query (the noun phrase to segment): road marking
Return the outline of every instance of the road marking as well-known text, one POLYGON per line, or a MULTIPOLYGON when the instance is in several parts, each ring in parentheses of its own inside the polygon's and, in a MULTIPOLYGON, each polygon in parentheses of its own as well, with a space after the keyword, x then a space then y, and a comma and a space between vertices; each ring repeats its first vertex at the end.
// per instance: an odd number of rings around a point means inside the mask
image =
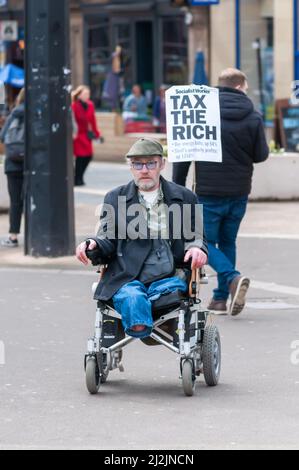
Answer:
POLYGON ((91 276, 95 277, 98 275, 96 271, 80 270, 81 269, 75 270, 69 270, 53 268, 53 270, 51 267, 47 268, 32 268, 19 266, 17 267, 0 268, 0 273, 3 272, 10 273, 14 273, 17 271, 21 271, 22 273, 33 274, 57 275, 70 275, 91 276))
POLYGON ((279 301, 275 301, 275 300, 271 302, 258 301, 254 302, 250 301, 246 302, 246 307, 250 309, 265 310, 285 310, 294 309, 298 310, 299 308, 299 304, 297 305, 293 304, 289 304, 285 302, 279 301))
POLYGON ((75 188, 75 193, 93 195, 104 197, 110 191, 112 191, 109 189, 105 190, 101 190, 89 188, 75 188))
POLYGON ((271 292, 275 292, 277 294, 285 294, 290 295, 299 296, 299 288, 295 287, 282 285, 274 283, 263 282, 259 281, 251 281, 251 287, 252 287, 259 290, 263 290, 271 292))
MULTIPOLYGON (((14 273, 17 271, 21 271, 25 273, 33 274, 62 275, 71 275, 97 277, 98 273, 96 271, 82 270, 83 269, 74 270, 59 268, 32 268, 19 266, 17 267, 0 267, 0 273, 14 273)), ((278 294, 284 294, 294 296, 299 296, 299 288, 291 286, 282 285, 278 284, 252 280, 251 283, 251 287, 255 289, 260 290, 271 292, 278 294)))
POLYGON ((299 235, 293 234, 280 234, 260 233, 240 233, 238 236, 241 238, 251 238, 270 239, 278 239, 295 240, 299 240, 299 235))

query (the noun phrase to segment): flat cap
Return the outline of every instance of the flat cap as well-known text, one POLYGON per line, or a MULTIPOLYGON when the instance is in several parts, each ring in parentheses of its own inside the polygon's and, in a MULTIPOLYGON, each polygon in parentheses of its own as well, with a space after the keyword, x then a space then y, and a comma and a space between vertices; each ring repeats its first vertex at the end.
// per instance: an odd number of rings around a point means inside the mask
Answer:
POLYGON ((144 138, 142 138, 135 142, 129 151, 126 156, 126 158, 139 157, 143 156, 141 157, 159 156, 163 157, 163 148, 161 144, 159 142, 152 139, 144 138))

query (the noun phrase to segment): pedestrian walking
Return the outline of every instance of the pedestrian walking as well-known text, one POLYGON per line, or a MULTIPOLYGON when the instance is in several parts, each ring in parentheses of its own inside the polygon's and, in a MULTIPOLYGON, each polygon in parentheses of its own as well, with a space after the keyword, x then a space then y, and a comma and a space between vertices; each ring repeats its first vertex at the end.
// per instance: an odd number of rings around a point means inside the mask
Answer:
POLYGON ((166 85, 161 85, 159 91, 159 96, 156 97, 154 105, 153 116, 153 124, 156 128, 157 126, 157 131, 161 133, 166 133, 166 103, 165 98, 166 92, 168 88, 166 85))
POLYGON ((5 145, 5 172, 7 177, 9 197, 10 201, 9 218, 10 227, 9 228, 9 237, 0 244, 6 247, 18 247, 19 243, 18 238, 20 232, 23 209, 24 164, 25 150, 25 89, 22 89, 19 94, 16 100, 15 106, 6 121, 0 135, 0 139, 5 145))
MULTIPOLYGON (((239 314, 243 310, 250 281, 248 277, 241 274, 236 268, 236 241, 241 222, 245 215, 252 182, 254 163, 264 162, 269 156, 269 148, 266 141, 262 117, 254 108, 253 104, 247 95, 248 83, 246 75, 238 69, 229 68, 223 71, 219 78, 219 83, 223 163, 203 162, 196 162, 196 175, 197 183, 196 190, 199 201, 203 206, 204 223, 209 249, 209 264, 218 274, 218 284, 208 308, 217 313, 229 313, 234 316, 239 314), (230 295, 231 301, 229 311, 226 304, 230 295)), ((173 177, 175 183, 185 185, 190 163, 174 163, 173 177)))
POLYGON ((74 139, 74 153, 76 161, 75 164, 75 186, 80 186, 84 185, 84 175, 87 168, 93 157, 93 145, 92 141, 95 139, 99 139, 101 134, 97 126, 95 111, 95 107, 93 103, 90 99, 90 89, 82 84, 73 92, 72 97, 73 102, 72 107, 74 115, 78 128, 77 134, 74 139))

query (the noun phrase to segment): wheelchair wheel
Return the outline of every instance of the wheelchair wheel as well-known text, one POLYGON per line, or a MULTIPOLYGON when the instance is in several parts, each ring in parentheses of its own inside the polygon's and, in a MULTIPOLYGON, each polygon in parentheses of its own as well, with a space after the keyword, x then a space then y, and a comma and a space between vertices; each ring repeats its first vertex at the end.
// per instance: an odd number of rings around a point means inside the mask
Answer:
POLYGON ((98 393, 101 383, 100 378, 100 374, 97 362, 95 357, 89 357, 86 363, 86 385, 89 392, 89 393, 93 395, 98 393))
POLYGON ((182 376, 183 388, 186 396, 193 396, 195 388, 195 377, 193 371, 193 366, 192 361, 188 359, 184 361, 182 368, 182 376))
POLYGON ((203 370, 205 381, 208 386, 215 386, 219 383, 221 368, 221 342, 219 333, 218 329, 215 325, 211 325, 206 327, 204 334, 202 355, 203 359, 203 370))

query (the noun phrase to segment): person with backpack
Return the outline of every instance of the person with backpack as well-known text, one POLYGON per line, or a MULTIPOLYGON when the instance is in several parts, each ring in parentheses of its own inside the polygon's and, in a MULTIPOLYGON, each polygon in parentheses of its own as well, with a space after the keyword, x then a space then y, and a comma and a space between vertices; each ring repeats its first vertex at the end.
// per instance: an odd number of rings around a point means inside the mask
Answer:
POLYGON ((0 139, 5 145, 5 173, 7 176, 9 197, 10 199, 9 222, 10 222, 9 235, 7 239, 2 241, 1 245, 7 247, 19 247, 18 236, 20 232, 22 214, 23 212, 23 194, 24 172, 25 144, 25 89, 23 88, 20 92, 16 100, 16 105, 8 117, 0 134, 0 139))

